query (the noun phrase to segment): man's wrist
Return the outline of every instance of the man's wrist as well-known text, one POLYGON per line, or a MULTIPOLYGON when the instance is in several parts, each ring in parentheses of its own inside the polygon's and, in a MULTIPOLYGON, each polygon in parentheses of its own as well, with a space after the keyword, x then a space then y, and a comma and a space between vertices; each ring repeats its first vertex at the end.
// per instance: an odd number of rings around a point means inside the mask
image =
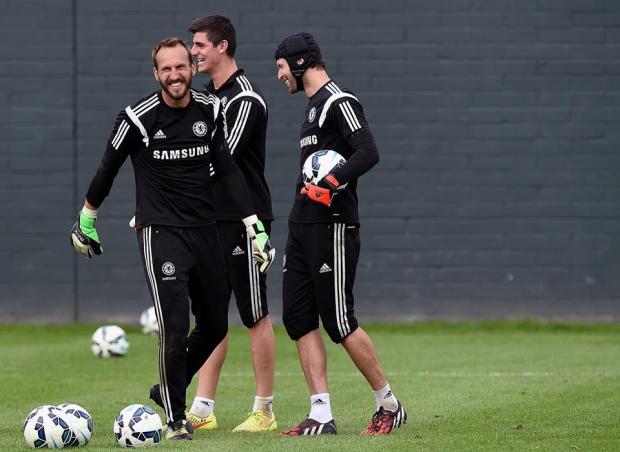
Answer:
POLYGON ((246 228, 248 228, 257 223, 258 222, 258 218, 257 215, 254 214, 242 219, 243 222, 246 228))
POLYGON ((81 214, 89 218, 97 218, 97 209, 91 209, 87 207, 84 205, 81 211, 81 214))
POLYGON ((337 179, 333 174, 328 174, 325 178, 326 181, 329 185, 331 189, 335 189, 339 187, 340 186, 340 182, 337 179))

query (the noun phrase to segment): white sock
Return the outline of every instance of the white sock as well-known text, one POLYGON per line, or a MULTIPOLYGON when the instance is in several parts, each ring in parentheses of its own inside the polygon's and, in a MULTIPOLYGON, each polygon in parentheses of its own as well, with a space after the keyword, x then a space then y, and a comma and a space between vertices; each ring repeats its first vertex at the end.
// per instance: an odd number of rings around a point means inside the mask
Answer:
POLYGON ((272 407, 273 400, 273 396, 264 397, 256 396, 255 395, 255 399, 252 411, 261 411, 267 415, 271 417, 273 416, 272 407))
POLYGON ((397 410, 398 406, 398 402, 391 390, 389 384, 386 384, 386 386, 378 391, 373 391, 375 396, 376 404, 376 410, 378 411, 380 407, 385 407, 383 408, 389 411, 393 411, 397 410))
POLYGON ((329 393, 320 393, 318 394, 311 395, 311 409, 310 413, 308 417, 313 419, 321 423, 325 423, 333 419, 329 397, 329 393))
POLYGON ((201 417, 208 417, 212 413, 214 409, 215 402, 214 400, 202 397, 195 397, 193 403, 191 407, 190 412, 196 416, 201 417))

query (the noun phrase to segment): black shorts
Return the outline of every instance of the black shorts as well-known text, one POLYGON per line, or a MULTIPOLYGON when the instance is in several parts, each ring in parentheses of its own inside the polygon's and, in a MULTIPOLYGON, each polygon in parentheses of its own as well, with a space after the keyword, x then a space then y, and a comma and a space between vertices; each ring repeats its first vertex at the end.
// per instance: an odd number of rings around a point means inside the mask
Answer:
POLYGON ((325 329, 333 342, 339 343, 356 329, 358 325, 354 313, 353 286, 360 249, 359 226, 340 223, 313 223, 307 224, 291 222, 284 256, 283 275, 283 322, 290 337, 295 341, 318 327, 320 318, 325 329))
MULTIPOLYGON (((247 236, 244 224, 240 222, 218 222, 218 232, 222 242, 227 265, 228 285, 228 299, 230 299, 231 291, 234 292, 237 306, 241 320, 246 327, 251 328, 262 318, 268 314, 266 290, 266 274, 261 274, 253 259, 250 241, 247 236)), ((271 232, 271 222, 263 222, 267 233, 271 232)))

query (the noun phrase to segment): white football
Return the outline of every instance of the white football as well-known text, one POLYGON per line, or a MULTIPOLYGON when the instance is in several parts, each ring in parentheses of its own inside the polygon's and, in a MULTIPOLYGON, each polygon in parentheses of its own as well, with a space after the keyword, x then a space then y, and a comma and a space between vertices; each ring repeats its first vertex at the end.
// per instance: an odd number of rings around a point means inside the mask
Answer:
POLYGON ((51 412, 52 409, 56 409, 57 407, 53 405, 40 405, 35 408, 29 412, 29 413, 26 417, 24 422, 22 426, 22 430, 24 430, 28 421, 38 413, 39 411, 44 412, 51 412))
POLYGON ((140 325, 142 326, 142 330, 144 334, 158 334, 159 330, 156 316, 154 307, 151 307, 142 312, 140 319, 140 325))
POLYGON ((93 432, 93 421, 91 415, 84 408, 79 405, 70 403, 65 403, 58 406, 67 416, 70 421, 70 426, 79 442, 80 445, 84 445, 89 443, 93 432))
POLYGON ((105 358, 117 356, 122 356, 127 353, 129 346, 126 335, 123 329, 115 325, 106 325, 98 328, 93 335, 91 341, 91 348, 94 354, 99 357, 105 358))
POLYGON ((79 442, 70 426, 71 422, 63 411, 55 407, 43 406, 34 410, 27 416, 23 430, 24 437, 28 445, 33 448, 60 448, 78 446, 79 442))
POLYGON ((147 406, 139 404, 133 404, 123 409, 117 416, 114 422, 114 434, 118 444, 123 447, 137 447, 156 446, 160 443, 163 434, 162 429, 162 423, 160 417, 154 410, 147 406))
MULTIPOLYGON (((330 150, 319 150, 308 156, 303 165, 302 170, 302 174, 304 185, 310 184, 315 184, 335 169, 340 167, 346 163, 346 159, 336 151, 330 150)), ((347 184, 343 184, 337 188, 340 190, 345 189, 347 184)))

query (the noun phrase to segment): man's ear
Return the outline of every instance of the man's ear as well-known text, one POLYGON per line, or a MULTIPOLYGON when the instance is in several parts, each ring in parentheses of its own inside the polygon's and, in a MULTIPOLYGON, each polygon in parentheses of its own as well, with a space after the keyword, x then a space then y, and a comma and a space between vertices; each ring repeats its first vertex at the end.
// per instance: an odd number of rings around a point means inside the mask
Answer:
POLYGON ((220 54, 225 54, 228 48, 228 41, 226 40, 222 40, 218 45, 218 53, 220 54))

